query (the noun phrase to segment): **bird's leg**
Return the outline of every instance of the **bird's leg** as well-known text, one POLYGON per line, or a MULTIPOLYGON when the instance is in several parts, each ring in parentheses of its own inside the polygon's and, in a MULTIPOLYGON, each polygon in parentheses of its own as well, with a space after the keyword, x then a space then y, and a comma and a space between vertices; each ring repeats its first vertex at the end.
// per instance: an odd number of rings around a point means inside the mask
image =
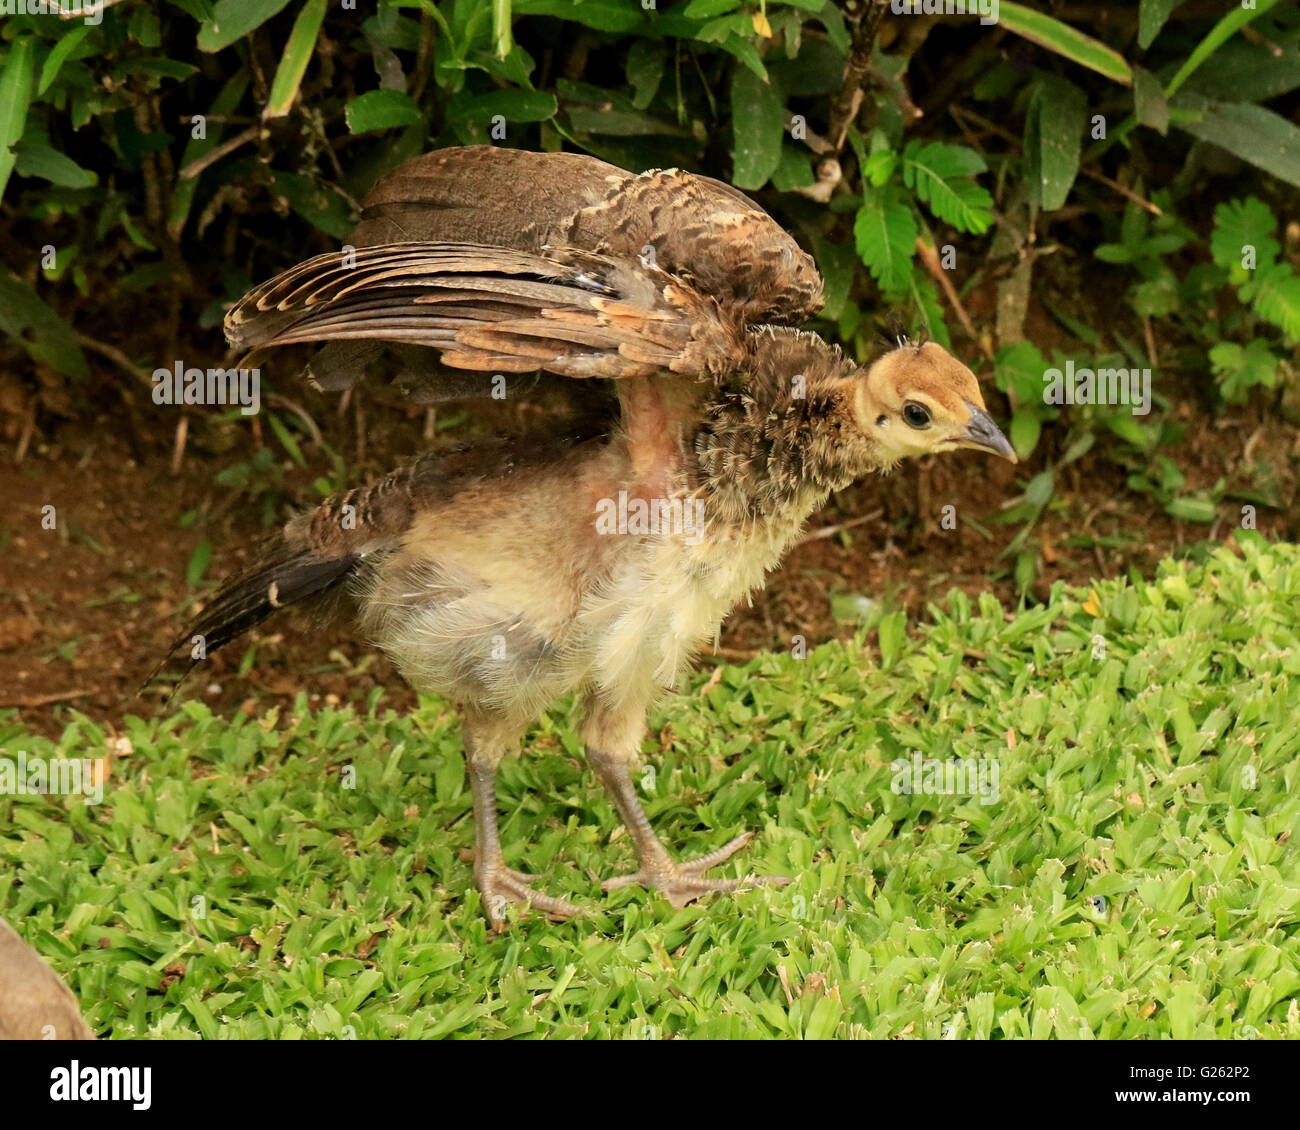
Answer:
POLYGON ((784 885, 789 878, 709 879, 703 873, 729 858, 747 844, 754 833, 744 832, 720 848, 691 860, 675 863, 655 833, 634 788, 631 771, 644 727, 644 711, 614 719, 597 707, 592 708, 584 733, 587 759, 607 791, 635 844, 639 862, 638 871, 604 881, 602 889, 608 891, 635 884, 661 891, 672 906, 680 908, 695 899, 713 892, 729 892, 749 884, 784 885))
POLYGON ((505 928, 504 912, 507 902, 526 902, 549 915, 563 917, 579 914, 580 908, 572 903, 534 890, 529 883, 537 877, 506 867, 499 839, 495 795, 495 780, 498 766, 505 751, 504 743, 492 731, 467 723, 464 732, 475 819, 475 854, 474 873, 485 911, 494 931, 500 934, 505 928))

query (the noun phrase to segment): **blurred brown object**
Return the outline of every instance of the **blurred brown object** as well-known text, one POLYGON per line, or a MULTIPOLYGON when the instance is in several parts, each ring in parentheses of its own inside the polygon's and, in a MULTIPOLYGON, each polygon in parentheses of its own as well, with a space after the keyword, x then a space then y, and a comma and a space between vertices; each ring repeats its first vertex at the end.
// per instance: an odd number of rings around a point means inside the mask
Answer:
POLYGON ((76 999, 56 973, 4 920, 0 919, 0 1040, 86 1040, 96 1038, 82 1018, 76 999))

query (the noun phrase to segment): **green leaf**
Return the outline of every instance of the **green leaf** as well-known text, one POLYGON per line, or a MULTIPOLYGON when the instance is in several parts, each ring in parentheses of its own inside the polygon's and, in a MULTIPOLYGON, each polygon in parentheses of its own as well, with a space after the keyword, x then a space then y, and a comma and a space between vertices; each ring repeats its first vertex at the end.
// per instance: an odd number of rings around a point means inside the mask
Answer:
POLYGON ((1028 340, 1001 347, 996 354, 994 364, 994 377, 996 387, 1010 396, 1014 409, 1022 405, 1037 405, 1040 411, 1043 407, 1044 374, 1048 367, 1047 361, 1037 347, 1028 340))
POLYGON ((197 586, 202 580, 212 557, 213 546, 210 541, 204 540, 196 546, 188 562, 186 570, 186 584, 191 587, 197 586))
POLYGON ((1300 187, 1300 128, 1273 111, 1248 103, 1215 102, 1189 92, 1175 100, 1175 108, 1195 110, 1196 118, 1180 117, 1175 124, 1200 139, 1220 146, 1242 159, 1291 184, 1300 187))
POLYGON ((174 267, 166 262, 160 261, 141 265, 119 278, 118 285, 127 291, 145 291, 174 279, 174 267))
POLYGON ((214 52, 228 46, 256 29, 287 6, 289 0, 218 0, 214 6, 214 18, 204 24, 200 30, 197 42, 201 51, 214 52))
POLYGON ((694 19, 708 19, 737 10, 741 5, 741 0, 689 0, 683 11, 684 16, 694 19))
POLYGON ((1165 317, 1177 311, 1180 307, 1177 279, 1171 271, 1163 268, 1158 274, 1135 285, 1130 293, 1134 312, 1144 317, 1165 317))
POLYGON ((888 292, 905 290, 910 277, 918 230, 912 210, 887 188, 868 192, 856 216, 854 226, 855 243, 860 257, 882 289, 888 292))
POLYGON ((418 124, 422 121, 419 108, 412 98, 404 92, 393 90, 377 89, 365 93, 350 101, 345 108, 345 116, 350 133, 356 134, 418 124))
POLYGON ((1041 404, 1036 406, 1026 403, 1017 408, 1014 412, 1009 426, 1009 439, 1019 458, 1023 461, 1028 459, 1037 445, 1042 431, 1041 404))
POLYGON ((1173 499, 1165 507, 1165 511, 1172 517, 1182 520, 1210 524, 1216 520, 1216 510, 1213 502, 1207 499, 1187 497, 1173 499))
POLYGON ((651 103, 659 87, 665 69, 666 49, 663 43, 647 39, 637 39, 628 51, 626 66, 627 78, 635 93, 632 102, 636 109, 645 110, 651 103))
POLYGON ((70 158, 48 145, 21 141, 16 148, 16 171, 25 176, 38 176, 62 187, 77 189, 92 187, 99 182, 95 173, 80 166, 70 158))
POLYGON ((319 185, 306 176, 278 171, 273 174, 273 183, 276 189, 283 194, 292 209, 319 230, 339 240, 347 239, 355 222, 350 204, 335 192, 319 185))
POLYGON ((546 15, 581 24, 601 31, 624 33, 632 32, 642 27, 649 17, 639 3, 631 3, 626 0, 513 0, 512 11, 515 16, 534 15, 546 15))
POLYGON ((1281 328, 1288 339, 1292 341, 1300 340, 1300 281, 1288 264, 1277 264, 1272 267, 1261 271, 1255 282, 1251 295, 1252 309, 1263 319, 1281 328))
POLYGON ((84 355, 74 340, 74 331, 58 314, 41 300, 27 285, 11 274, 0 272, 0 329, 37 360, 67 375, 80 379, 88 379, 89 371, 84 355))
POLYGON ((784 107, 781 93, 773 83, 763 81, 748 69, 735 68, 732 75, 731 101, 735 148, 732 182, 739 188, 750 190, 762 188, 780 163, 784 128, 784 107))
POLYGON ((1214 228, 1210 241, 1211 254, 1215 263, 1229 270, 1233 280, 1239 283, 1252 276, 1242 263, 1249 249, 1253 249, 1256 270, 1271 265, 1276 261, 1281 247, 1270 235, 1278 224, 1269 207, 1253 195, 1247 198, 1227 201, 1217 206, 1214 217, 1214 228))
POLYGON ((307 464, 297 440, 275 412, 267 412, 266 417, 271 428, 292 459, 299 467, 306 468, 307 464))
POLYGON ((1233 342, 1221 342, 1210 348, 1209 357, 1221 394, 1228 403, 1245 403, 1252 388, 1259 386, 1271 388, 1275 386, 1278 367, 1278 358, 1264 341, 1252 338, 1245 347, 1233 342))
POLYGON ((184 11, 197 21, 201 22, 215 18, 212 0, 167 0, 170 4, 184 11))
POLYGON ((1139 27, 1138 42, 1141 49, 1145 51, 1153 41, 1171 13, 1183 0, 1141 0, 1139 15, 1139 27))
POLYGON ((145 48, 158 48, 161 44, 161 28, 158 14, 150 8, 142 6, 133 9, 130 14, 128 32, 129 36, 145 48))
POLYGON ((840 317, 848 300, 858 263, 858 258, 854 246, 848 243, 834 244, 819 234, 813 237, 813 246, 816 262, 824 281, 824 305, 821 315, 834 321, 840 317))
POLYGON ((783 143, 779 163, 771 178, 772 186, 779 191, 792 191, 796 189, 810 187, 816 183, 809 161, 809 153, 797 145, 783 143))
POLYGON ((1022 550, 1017 554, 1014 570, 1014 575, 1018 590, 1024 592, 1031 586, 1038 575, 1038 550, 1022 550))
POLYGON ((1219 21, 1195 48, 1166 87, 1166 97, 1172 98, 1188 78, 1225 42, 1239 30, 1273 7, 1278 0, 1252 0, 1250 8, 1235 4, 1219 21))
POLYGON ((1054 18, 1007 0, 1001 0, 998 11, 999 23, 1005 28, 1056 53, 1119 83, 1129 85, 1132 80, 1130 68, 1121 55, 1101 42, 1054 18))
POLYGON ((609 136, 649 136, 656 135, 690 137, 689 132, 672 123, 635 110, 608 109, 590 106, 573 106, 568 108, 568 117, 571 128, 577 132, 609 136))
POLYGON ((498 59, 506 59, 513 49, 511 18, 511 0, 492 0, 492 18, 493 22, 492 33, 495 54, 498 59))
POLYGON ((1097 245, 1094 249, 1094 256, 1103 262, 1114 263, 1125 263, 1132 262, 1134 258, 1133 250, 1123 244, 1108 244, 1097 245))
POLYGON ((732 34, 719 42, 718 46, 741 62, 753 75, 763 82, 771 81, 764 62, 755 45, 754 41, 744 35, 732 34))
POLYGON ((42 66, 37 92, 38 96, 45 94, 56 78, 63 64, 92 30, 92 25, 83 23, 75 26, 62 36, 51 49, 42 66))
POLYGON ((1225 43, 1215 52, 1213 66, 1200 68, 1185 84, 1185 88, 1218 100, 1260 103, 1300 87, 1300 26, 1287 32, 1270 28, 1267 38, 1254 43, 1239 37, 1225 43))
POLYGON ((1024 147, 1027 161, 1026 175, 1043 211, 1052 211, 1063 206, 1078 172, 1083 134, 1086 127, 1086 99, 1082 91, 1072 83, 1054 74, 1042 78, 1034 89, 1026 118, 1024 147))
POLYGON ((879 621, 878 635, 883 667, 891 667, 899 654, 903 643, 906 638, 906 611, 898 610, 884 614, 879 621))
POLYGON ((32 90, 33 74, 33 40, 27 36, 14 40, 10 47, 4 70, 0 77, 0 199, 3 199, 4 191, 16 161, 13 147, 23 135, 32 90))
POLYGON ((1135 115, 1139 123, 1154 129, 1163 136, 1167 133, 1169 122, 1169 108, 1160 84, 1157 78, 1149 72, 1139 67, 1133 67, 1134 83, 1135 115))
POLYGON ((147 75, 153 77, 163 77, 183 81, 198 71, 198 67, 192 64, 161 58, 139 58, 126 61, 125 66, 131 75, 147 75))
POLYGON ((555 116, 558 106, 555 96, 549 93, 523 90, 502 90, 483 94, 461 93, 453 98, 447 109, 448 120, 468 123, 486 130, 490 129, 493 117, 501 116, 508 124, 547 121, 555 116))
POLYGON ((984 188, 969 178, 987 168, 979 155, 968 148, 937 142, 924 145, 914 141, 909 143, 903 154, 904 183, 909 188, 914 188, 918 197, 937 217, 962 231, 980 234, 988 230, 993 220, 993 199, 984 188))
POLYGON ((294 103, 307 66, 313 54, 317 38, 325 13, 327 0, 307 0, 296 19, 284 52, 278 65, 267 104, 262 114, 263 120, 281 117, 287 114, 294 103))

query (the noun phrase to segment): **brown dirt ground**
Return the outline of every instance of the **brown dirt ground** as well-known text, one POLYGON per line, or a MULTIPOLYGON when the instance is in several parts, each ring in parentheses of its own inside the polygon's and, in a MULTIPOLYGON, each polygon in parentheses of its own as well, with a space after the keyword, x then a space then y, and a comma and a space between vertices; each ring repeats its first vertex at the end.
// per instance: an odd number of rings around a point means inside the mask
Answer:
MULTIPOLYGON (((46 424, 32 435, 20 463, 12 426, 0 445, 0 709, 12 707, 27 728, 55 737, 76 711, 115 728, 127 714, 151 715, 166 708, 167 684, 136 692, 205 589, 189 590, 184 575, 194 548, 206 538, 216 547, 206 578, 219 579, 241 564, 264 533, 261 504, 215 481, 216 473, 254 451, 257 436, 195 418, 179 475, 170 470, 176 418, 162 408, 143 424, 90 426, 84 419, 46 424), (57 529, 42 529, 42 506, 57 507, 57 529), (181 528, 180 514, 197 509, 195 524, 181 528)), ((717 656, 738 661, 761 649, 788 649, 796 633, 812 644, 854 632, 854 624, 834 621, 829 597, 836 592, 888 597, 916 615, 951 588, 993 592, 1007 608, 1019 599, 1008 559, 998 559, 1016 527, 996 524, 1000 509, 1046 461, 1016 467, 970 453, 931 459, 850 487, 811 522, 810 534, 879 511, 879 516, 829 537, 814 537, 795 548, 762 593, 728 620, 717 656), (940 507, 950 504, 991 531, 989 540, 965 523, 946 531, 939 524, 940 507)), ((1213 528, 1172 520, 1154 499, 1127 490, 1122 469, 1092 452, 1063 473, 1057 499, 1032 535, 1040 552, 1040 576, 1029 596, 1040 599, 1058 577, 1077 583, 1132 570, 1149 575, 1158 559, 1196 542, 1228 540, 1239 523, 1240 502, 1224 501, 1213 528), (1075 549, 1065 543, 1072 534, 1120 541, 1075 549)), ((415 699, 384 658, 341 628, 322 630, 286 616, 255 631, 256 665, 240 676, 241 644, 213 656, 206 672, 191 677, 182 694, 204 700, 217 712, 257 711, 306 691, 312 703, 365 700, 374 686, 386 687, 385 703, 400 707, 415 699)), ((1170 453, 1195 488, 1226 478, 1228 489, 1247 489, 1266 474, 1283 499, 1294 499, 1299 451, 1296 429, 1262 406, 1222 418, 1185 410, 1189 432, 1170 453)), ((355 461, 358 479, 383 470, 423 445, 415 410, 374 404, 366 408, 365 456, 355 461)), ((306 444, 307 471, 283 459, 283 492, 270 509, 282 518, 289 503, 316 499, 310 481, 329 467, 323 453, 306 444)), ((305 392, 300 402, 319 422, 326 439, 354 459, 357 433, 354 414, 339 418, 325 397, 305 392)), ((1296 540, 1298 519, 1290 506, 1284 511, 1259 508, 1259 528, 1267 537, 1296 540)), ((104 379, 121 383, 120 375, 105 365, 104 379)), ((278 457, 284 450, 266 434, 278 457)))

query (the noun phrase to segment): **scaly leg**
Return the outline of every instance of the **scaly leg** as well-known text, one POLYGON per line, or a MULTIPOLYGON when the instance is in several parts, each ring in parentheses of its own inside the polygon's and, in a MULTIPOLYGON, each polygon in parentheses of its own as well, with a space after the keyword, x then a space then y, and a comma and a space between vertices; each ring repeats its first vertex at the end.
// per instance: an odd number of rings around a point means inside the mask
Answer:
POLYGON ((536 876, 513 870, 506 866, 499 841, 495 794, 495 780, 498 766, 505 752, 505 743, 490 729, 467 722, 464 731, 475 818, 476 834, 474 873, 485 911, 494 931, 500 934, 505 928, 504 912, 506 904, 513 901, 528 903, 551 916, 566 917, 580 913, 580 908, 572 903, 534 890, 529 884, 536 876))
POLYGON ((608 891, 636 883, 662 892, 673 907, 679 908, 708 893, 734 891, 746 884, 785 885, 790 879, 778 876, 743 879, 709 879, 703 874, 744 847, 754 834, 747 831, 711 853, 680 863, 674 862, 651 826, 634 788, 630 769, 638 750, 644 726, 643 710, 614 719, 593 704, 585 730, 587 759, 609 794, 636 847, 640 866, 636 872, 606 880, 601 889, 608 891))

